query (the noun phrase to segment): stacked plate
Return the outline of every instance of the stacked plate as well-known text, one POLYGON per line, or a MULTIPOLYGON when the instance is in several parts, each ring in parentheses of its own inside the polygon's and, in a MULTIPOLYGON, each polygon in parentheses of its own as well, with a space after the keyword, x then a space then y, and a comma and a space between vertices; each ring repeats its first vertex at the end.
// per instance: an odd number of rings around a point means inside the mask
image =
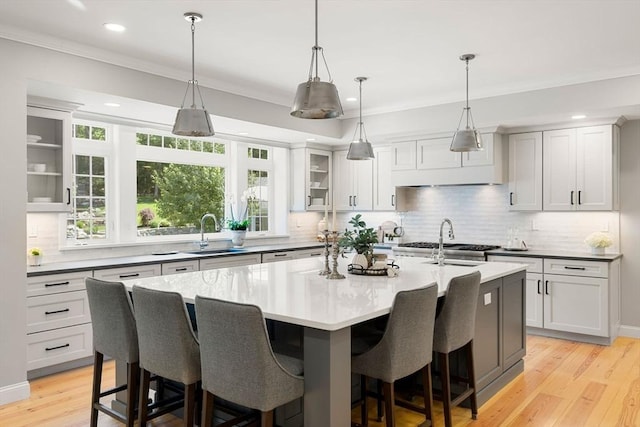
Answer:
POLYGON ((29 135, 28 133, 27 138, 27 142, 30 143, 35 143, 39 142, 42 138, 41 136, 37 135, 29 135))

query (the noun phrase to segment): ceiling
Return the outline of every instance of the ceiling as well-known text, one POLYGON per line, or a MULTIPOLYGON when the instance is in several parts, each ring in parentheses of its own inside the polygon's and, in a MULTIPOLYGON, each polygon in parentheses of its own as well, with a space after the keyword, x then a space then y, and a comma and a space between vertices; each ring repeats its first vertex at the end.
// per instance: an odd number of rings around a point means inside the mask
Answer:
MULTIPOLYGON (((346 99, 358 95, 356 76, 370 77, 363 85, 363 110, 365 115, 403 110, 465 100, 465 69, 458 57, 466 52, 478 55, 470 64, 470 98, 474 99, 597 80, 640 74, 640 0, 514 0, 508 1, 460 0, 456 1, 360 0, 319 0, 319 45, 323 47, 332 76, 338 88, 347 117, 358 116, 358 103, 346 99)), ((190 77, 190 29, 183 17, 184 12, 195 11, 204 15, 204 20, 196 25, 196 78, 202 85, 287 106, 292 103, 297 84, 307 79, 314 36, 314 2, 308 0, 3 0, 0 4, 0 37, 23 41, 185 81, 190 77), (103 29, 105 22, 121 23, 127 29, 120 34, 103 29)), ((328 79, 321 69, 322 80, 328 79)))

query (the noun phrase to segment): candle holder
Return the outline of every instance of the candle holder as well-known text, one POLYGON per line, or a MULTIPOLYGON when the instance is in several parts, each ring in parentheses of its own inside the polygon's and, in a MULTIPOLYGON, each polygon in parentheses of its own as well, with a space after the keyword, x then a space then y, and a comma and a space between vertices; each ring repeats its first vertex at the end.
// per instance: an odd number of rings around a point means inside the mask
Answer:
POLYGON ((329 253, 330 255, 329 248, 329 232, 326 228, 320 233, 323 235, 325 244, 324 247, 324 251, 325 263, 324 268, 317 274, 322 275, 328 275, 332 272, 331 271, 329 267, 329 253))
POLYGON ((339 253, 338 240, 338 231, 331 231, 332 243, 332 250, 333 268, 329 275, 327 275, 327 279, 345 279, 345 276, 341 274, 337 271, 338 261, 337 261, 339 253))

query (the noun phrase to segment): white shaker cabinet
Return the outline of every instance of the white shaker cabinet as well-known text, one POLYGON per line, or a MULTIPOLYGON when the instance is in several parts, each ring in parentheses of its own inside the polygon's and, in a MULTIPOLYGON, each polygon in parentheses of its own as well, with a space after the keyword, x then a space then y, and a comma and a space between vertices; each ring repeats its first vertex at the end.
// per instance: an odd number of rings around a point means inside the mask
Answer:
POLYGON ((509 157, 509 211, 542 211, 543 180, 542 176, 543 146, 542 132, 526 133, 509 135, 509 143, 508 147, 509 157))
POLYGON ((373 160, 373 210, 378 211, 392 211, 397 209, 396 187, 392 184, 391 171, 393 155, 393 151, 391 147, 378 147, 374 149, 375 158, 373 160))
POLYGON ((430 169, 458 168, 462 166, 462 156, 460 152, 450 152, 451 138, 438 138, 436 139, 417 140, 417 169, 432 170, 430 169))
POLYGON ((543 209, 555 211, 596 210, 608 210, 617 209, 618 143, 618 127, 610 125, 571 129, 564 129, 543 132, 543 209))
POLYGON ((332 152, 308 148, 295 148, 291 150, 291 179, 291 209, 295 211, 316 211, 323 212, 325 208, 325 200, 330 210, 332 201, 331 197, 332 191, 332 152))
POLYGON ((27 212, 66 212, 71 210, 71 112, 28 106, 27 111, 27 195, 28 199, 27 212))
POLYGON ((347 151, 337 151, 333 153, 333 177, 334 183, 333 200, 336 210, 341 211, 369 211, 373 209, 373 162, 370 160, 347 160, 347 151))
POLYGON ((546 258, 497 256, 490 255, 488 261, 513 262, 527 264, 526 317, 526 326, 532 328, 528 331, 560 338, 582 340, 604 344, 610 344, 617 336, 617 331, 620 323, 619 310, 619 277, 620 261, 616 260, 610 262, 585 260, 546 258))
POLYGON ((391 170, 395 171, 408 170, 416 170, 416 140, 396 143, 391 146, 391 170))

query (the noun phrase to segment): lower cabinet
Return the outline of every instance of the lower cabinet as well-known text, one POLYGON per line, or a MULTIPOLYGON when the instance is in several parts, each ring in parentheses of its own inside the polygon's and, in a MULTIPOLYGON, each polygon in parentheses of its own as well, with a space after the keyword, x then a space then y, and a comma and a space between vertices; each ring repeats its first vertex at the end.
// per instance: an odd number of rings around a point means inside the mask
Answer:
POLYGON ((94 278, 107 281, 118 281, 126 279, 149 277, 161 275, 161 264, 149 264, 147 265, 140 265, 125 267, 102 269, 94 271, 94 278))
POLYGON ((86 271, 63 274, 54 274, 27 278, 27 370, 31 371, 87 357, 92 355, 92 336, 91 321, 87 297, 84 282, 85 277, 92 277, 92 271, 86 271))
POLYGON ((490 255, 489 261, 515 262, 528 264, 527 275, 526 310, 526 324, 530 332, 557 337, 605 344, 609 344, 615 339, 620 322, 619 313, 619 275, 620 265, 619 260, 604 261, 506 256, 498 256, 490 255))
POLYGON ((178 261, 161 264, 161 274, 164 275, 178 274, 183 273, 197 271, 199 270, 199 264, 198 260, 187 260, 183 261, 178 261))
POLYGON ((199 270, 207 270, 227 267, 248 265, 261 263, 261 255, 259 252, 254 254, 239 255, 220 257, 204 258, 199 260, 199 270))

